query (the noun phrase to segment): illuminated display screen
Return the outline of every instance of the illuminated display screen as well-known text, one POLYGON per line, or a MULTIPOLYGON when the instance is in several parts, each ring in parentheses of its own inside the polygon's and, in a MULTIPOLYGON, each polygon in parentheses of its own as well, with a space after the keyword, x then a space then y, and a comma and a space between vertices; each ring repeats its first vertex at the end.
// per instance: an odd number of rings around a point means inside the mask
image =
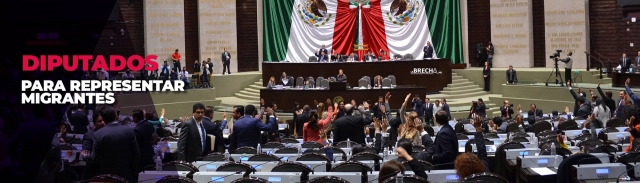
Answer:
POLYGON ((525 156, 529 155, 528 151, 522 151, 521 153, 520 151, 520 156, 525 156))
POLYGON ((224 178, 222 177, 212 177, 212 181, 210 182, 223 182, 224 180, 224 178))
POLYGON ((609 174, 609 169, 596 169, 596 173, 599 174, 609 174))
POLYGON ((256 165, 258 166, 254 166, 253 168, 258 170, 262 169, 262 165, 256 165))
POLYGON ((243 161, 248 161, 249 157, 241 157, 240 160, 243 161))
POLYGON ((217 166, 215 165, 206 165, 206 170, 213 170, 217 169, 217 166))
POLYGON ((547 164, 548 163, 548 159, 538 159, 537 162, 539 164, 547 164))
POLYGON ((446 178, 446 180, 457 180, 460 178, 456 175, 447 175, 446 178))
POLYGON ((281 181, 281 177, 268 177, 268 181, 271 182, 280 182, 281 181))
POLYGON ((288 158, 290 157, 282 157, 281 160, 288 161, 288 158))

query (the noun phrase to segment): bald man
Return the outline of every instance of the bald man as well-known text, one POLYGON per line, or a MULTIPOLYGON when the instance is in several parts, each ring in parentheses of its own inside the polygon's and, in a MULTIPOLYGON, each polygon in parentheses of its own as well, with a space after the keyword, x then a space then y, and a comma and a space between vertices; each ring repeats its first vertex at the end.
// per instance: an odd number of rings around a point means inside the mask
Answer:
MULTIPOLYGON (((340 142, 348 139, 359 144, 365 144, 365 136, 364 132, 365 124, 363 117, 359 116, 353 115, 354 111, 354 106, 350 104, 346 104, 344 107, 345 111, 345 116, 335 121, 333 131, 334 135, 333 144, 335 146, 340 142)), ((354 144, 350 144, 353 146, 354 144)))

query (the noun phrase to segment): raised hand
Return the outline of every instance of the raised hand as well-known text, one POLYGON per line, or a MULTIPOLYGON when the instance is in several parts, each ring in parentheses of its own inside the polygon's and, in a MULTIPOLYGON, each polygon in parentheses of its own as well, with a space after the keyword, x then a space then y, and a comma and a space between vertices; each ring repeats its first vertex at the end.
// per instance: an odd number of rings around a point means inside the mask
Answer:
POLYGON ((333 104, 334 110, 337 110, 339 106, 337 103, 335 103, 333 104))
POLYGON ((627 78, 625 82, 625 86, 628 86, 630 82, 630 78, 627 78))
POLYGON ((408 102, 411 97, 411 93, 409 93, 406 97, 404 101, 405 103, 408 102))
POLYGON ((588 89, 589 93, 592 93, 592 88, 590 88, 588 89))
POLYGON ((567 81, 567 87, 571 87, 571 81, 567 81))
POLYGON ((223 112, 223 119, 226 119, 227 117, 227 112, 223 112))
POLYGON ((600 85, 602 82, 603 81, 599 81, 598 86, 599 88, 600 86, 600 85))
POLYGON ((390 92, 387 92, 385 96, 385 100, 389 100, 391 96, 390 92))

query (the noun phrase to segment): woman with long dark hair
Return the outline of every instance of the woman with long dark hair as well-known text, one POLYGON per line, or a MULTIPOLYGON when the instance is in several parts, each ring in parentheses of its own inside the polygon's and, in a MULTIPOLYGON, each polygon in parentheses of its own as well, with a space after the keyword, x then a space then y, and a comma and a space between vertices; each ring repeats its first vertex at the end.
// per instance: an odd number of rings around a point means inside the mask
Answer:
POLYGON ((472 101, 472 102, 468 118, 470 119, 473 118, 473 114, 477 114, 477 111, 478 105, 477 101, 472 101))
POLYGON ((610 110, 604 103, 602 99, 603 98, 597 98, 595 101, 596 106, 595 107, 593 113, 594 114, 596 115, 596 119, 602 124, 602 127, 606 127, 606 122, 611 119, 611 115, 610 110))
POLYGON ((322 113, 322 108, 324 107, 324 103, 319 103, 318 110, 311 110, 309 115, 310 119, 309 122, 305 123, 303 127, 303 142, 315 141, 323 145, 323 140, 321 137, 321 133, 326 125, 330 122, 333 116, 333 109, 338 107, 337 103, 332 107, 328 107, 328 114, 326 118, 319 118, 324 115, 322 113))

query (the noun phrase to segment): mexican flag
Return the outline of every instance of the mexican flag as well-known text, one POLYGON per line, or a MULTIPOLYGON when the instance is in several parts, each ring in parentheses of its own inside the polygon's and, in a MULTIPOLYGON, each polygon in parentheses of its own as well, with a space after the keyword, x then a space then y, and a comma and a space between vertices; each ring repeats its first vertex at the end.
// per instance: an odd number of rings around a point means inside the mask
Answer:
POLYGON ((354 52, 354 44, 367 44, 370 51, 377 55, 381 50, 385 50, 389 56, 411 54, 416 59, 423 59, 423 48, 429 40, 434 46, 435 54, 439 57, 451 58, 455 62, 462 62, 462 44, 459 17, 459 0, 310 0, 274 0, 264 2, 264 61, 273 61, 307 62, 310 56, 314 55, 315 51, 325 44, 330 54, 336 53, 347 54, 354 52), (428 23, 432 21, 439 22, 436 30, 428 23), (457 13, 457 23, 455 17, 449 18, 457 13), (438 34, 431 34, 434 29, 438 34))

